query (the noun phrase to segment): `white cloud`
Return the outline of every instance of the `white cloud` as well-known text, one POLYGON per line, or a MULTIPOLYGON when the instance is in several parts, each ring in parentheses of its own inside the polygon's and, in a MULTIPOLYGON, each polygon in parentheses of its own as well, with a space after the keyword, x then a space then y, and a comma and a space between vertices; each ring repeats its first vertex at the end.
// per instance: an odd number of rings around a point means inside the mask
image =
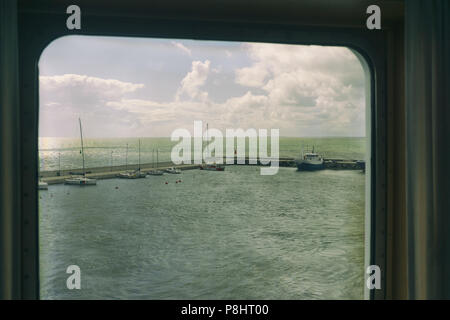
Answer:
MULTIPOLYGON (((39 76, 40 94, 40 129, 47 136, 61 136, 61 132, 67 132, 68 128, 72 128, 76 127, 76 120, 78 117, 96 119, 96 127, 100 128, 108 123, 112 126, 118 122, 130 123, 130 121, 136 123, 137 121, 129 118, 127 114, 108 114, 107 102, 123 98, 129 94, 135 93, 139 89, 144 88, 143 84, 127 82, 111 79, 106 79, 84 75, 70 74, 52 76, 39 76)), ((98 129, 97 135, 101 136, 102 129, 98 129)))
MULTIPOLYGON (((92 136, 116 136, 127 135, 168 136, 176 128, 191 128, 194 120, 202 120, 219 129, 232 128, 281 128, 280 135, 312 136, 351 135, 365 135, 364 84, 363 71, 355 55, 347 48, 264 44, 243 44, 244 51, 233 51, 233 62, 224 63, 222 73, 223 50, 221 60, 212 67, 210 60, 192 61, 190 70, 180 82, 174 97, 166 101, 152 100, 150 85, 143 91, 144 84, 73 74, 40 77, 41 120, 40 127, 45 129, 46 135, 57 135, 65 130, 68 124, 74 125, 72 132, 76 132, 76 118, 80 115, 91 120, 92 124, 86 125, 92 136), (212 90, 224 90, 229 97, 223 102, 214 101, 212 90), (241 64, 249 58, 251 63, 237 69, 233 64, 235 59, 241 64), (234 83, 226 75, 227 70, 234 70, 234 83), (242 90, 233 90, 231 85, 242 90)), ((181 43, 171 42, 186 53, 191 51, 181 43)), ((166 77, 165 70, 147 76, 166 77)))
POLYGON ((241 85, 251 87, 258 87, 263 86, 267 77, 269 73, 265 65, 260 63, 257 63, 251 67, 246 67, 236 70, 236 82, 241 85))
POLYGON ((176 94, 176 100, 179 101, 185 94, 188 98, 195 99, 202 101, 206 101, 208 97, 208 93, 200 89, 205 83, 209 74, 210 70, 210 61, 206 60, 205 62, 197 61, 192 61, 192 70, 185 76, 181 82, 181 86, 178 90, 176 94))
POLYGON ((289 127, 293 130, 285 130, 285 134, 316 135, 365 135, 365 123, 364 76, 362 68, 355 55, 348 48, 338 47, 280 45, 254 43, 243 45, 252 61, 250 66, 237 69, 235 73, 235 82, 245 87, 262 89, 267 97, 266 109, 274 123, 284 123, 285 128, 289 127))
POLYGON ((172 41, 171 43, 176 47, 182 51, 189 56, 193 55, 192 54, 191 49, 188 48, 181 43, 179 42, 172 41))
POLYGON ((113 79, 104 79, 96 77, 91 77, 86 75, 68 74, 53 76, 40 76, 40 94, 41 106, 45 106, 41 110, 44 111, 46 106, 53 106, 57 103, 65 107, 71 107, 79 112, 88 111, 94 111, 96 107, 100 106, 106 101, 116 100, 127 94, 133 93, 145 86, 143 84, 139 84, 121 81, 113 79))

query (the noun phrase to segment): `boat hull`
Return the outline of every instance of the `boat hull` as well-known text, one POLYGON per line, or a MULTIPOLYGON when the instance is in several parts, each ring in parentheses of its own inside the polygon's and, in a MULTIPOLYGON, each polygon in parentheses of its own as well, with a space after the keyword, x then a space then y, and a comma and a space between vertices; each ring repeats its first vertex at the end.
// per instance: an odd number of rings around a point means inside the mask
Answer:
POLYGON ((48 190, 48 184, 44 182, 39 182, 38 185, 38 189, 41 190, 48 190))
POLYGON ((312 163, 304 161, 297 161, 297 163, 296 163, 298 171, 315 171, 324 169, 324 165, 323 162, 319 163, 312 163))
POLYGON ((116 176, 119 178, 128 179, 138 179, 139 177, 139 175, 135 174, 124 173, 120 173, 116 176))
POLYGON ((224 166, 208 165, 203 165, 205 166, 200 166, 200 170, 215 171, 224 171, 225 169, 225 167, 224 166))
POLYGON ((83 186, 92 185, 96 185, 96 179, 66 179, 65 182, 65 184, 70 185, 76 185, 83 186))
POLYGON ((155 176, 160 176, 164 175, 164 172, 159 170, 155 170, 157 171, 150 171, 146 174, 150 175, 155 176))
POLYGON ((172 174, 181 174, 181 171, 178 169, 170 168, 172 169, 167 169, 166 168, 165 173, 172 174))

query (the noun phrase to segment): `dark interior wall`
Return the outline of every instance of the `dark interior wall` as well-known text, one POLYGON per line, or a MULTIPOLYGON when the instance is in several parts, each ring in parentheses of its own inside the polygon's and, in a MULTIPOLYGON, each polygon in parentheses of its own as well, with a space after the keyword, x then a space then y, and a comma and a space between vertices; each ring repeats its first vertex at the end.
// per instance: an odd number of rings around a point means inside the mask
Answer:
POLYGON ((408 264, 408 297, 412 299, 450 299, 450 143, 450 1, 446 0, 427 1, 423 0, 407 0, 406 5, 406 31, 405 36, 406 82, 406 189, 408 264))
MULTIPOLYGON (((109 15, 127 17, 147 17, 163 19, 204 21, 212 21, 273 23, 277 24, 282 23, 289 24, 315 26, 331 26, 360 28, 366 24, 366 9, 369 5, 376 4, 381 7, 383 24, 387 26, 398 21, 403 17, 403 0, 380 0, 376 1, 366 0, 231 0, 217 0, 213 1, 197 0, 154 0, 150 1, 134 0, 97 0, 93 1, 85 0, 77 0, 76 4, 89 15, 105 16, 109 15)), ((72 0, 20 0, 19 4, 21 12, 50 13, 57 14, 65 11, 68 5, 75 4, 72 0)))
POLYGON ((0 2, 0 285, 0 298, 20 298, 20 272, 16 272, 20 265, 20 256, 21 252, 20 239, 20 149, 16 146, 20 145, 18 108, 19 101, 18 50, 17 15, 17 6, 15 1, 7 0, 0 2))
POLYGON ((400 22, 394 26, 394 32, 389 35, 388 40, 389 44, 387 53, 388 69, 388 115, 388 132, 387 159, 388 164, 387 173, 387 195, 388 217, 387 221, 388 225, 387 248, 387 266, 388 286, 386 294, 386 298, 391 299, 405 299, 407 296, 407 258, 406 227, 405 186, 405 107, 404 84, 404 24, 400 22))

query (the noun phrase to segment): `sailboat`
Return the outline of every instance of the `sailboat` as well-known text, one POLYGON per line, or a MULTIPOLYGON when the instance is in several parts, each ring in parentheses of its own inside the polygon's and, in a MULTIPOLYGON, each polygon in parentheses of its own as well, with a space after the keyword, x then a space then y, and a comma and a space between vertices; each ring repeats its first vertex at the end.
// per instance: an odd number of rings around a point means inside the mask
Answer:
MULTIPOLYGON (((141 173, 140 162, 140 139, 139 141, 139 154, 138 169, 134 171, 127 171, 124 173, 120 173, 116 176, 120 178, 130 179, 145 178, 146 176, 146 174, 142 172, 141 173)), ((127 143, 126 152, 126 171, 128 167, 127 158, 128 160, 128 145, 127 143)))
MULTIPOLYGON (((201 171, 202 170, 219 171, 224 171, 225 169, 225 165, 223 164, 216 164, 215 160, 211 163, 207 163, 203 164, 199 167, 201 171)), ((208 134, 208 124, 207 122, 207 127, 206 134, 208 134)), ((207 138, 206 140, 208 140, 208 135, 207 138)), ((204 162, 209 162, 207 161, 206 161, 204 162)), ((207 147, 208 149, 208 144, 207 147)))
POLYGON ((154 169, 153 169, 147 173, 150 175, 157 175, 159 176, 164 174, 164 171, 160 170, 157 169, 158 165, 158 157, 159 149, 155 150, 157 151, 156 156, 156 167, 155 169, 154 154, 154 150, 155 152, 154 148, 152 151, 153 165, 154 169))
POLYGON ((141 171, 141 142, 139 138, 138 143, 138 155, 139 153, 138 162, 138 169, 133 173, 139 177, 137 178, 145 178, 147 174, 141 171))
POLYGON ((72 185, 81 185, 79 186, 88 185, 96 185, 97 180, 86 177, 85 163, 84 148, 83 139, 82 128, 81 119, 79 118, 80 135, 81 139, 81 150, 83 167, 82 176, 70 177, 72 178, 65 179, 65 184, 72 185))

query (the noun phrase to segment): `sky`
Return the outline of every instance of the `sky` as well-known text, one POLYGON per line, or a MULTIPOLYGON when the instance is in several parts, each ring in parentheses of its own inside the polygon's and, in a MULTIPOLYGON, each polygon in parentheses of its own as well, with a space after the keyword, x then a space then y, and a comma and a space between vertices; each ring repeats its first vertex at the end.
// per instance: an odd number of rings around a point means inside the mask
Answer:
POLYGON ((354 53, 345 47, 335 47, 192 40, 77 36, 66 36, 53 41, 42 53, 39 63, 39 133, 40 137, 79 137, 78 118, 82 119, 84 136, 92 138, 119 137, 169 137, 175 129, 184 128, 193 133, 193 122, 198 119, 223 132, 227 129, 280 129, 280 136, 305 137, 338 136, 365 136, 365 80, 363 68, 354 53))

